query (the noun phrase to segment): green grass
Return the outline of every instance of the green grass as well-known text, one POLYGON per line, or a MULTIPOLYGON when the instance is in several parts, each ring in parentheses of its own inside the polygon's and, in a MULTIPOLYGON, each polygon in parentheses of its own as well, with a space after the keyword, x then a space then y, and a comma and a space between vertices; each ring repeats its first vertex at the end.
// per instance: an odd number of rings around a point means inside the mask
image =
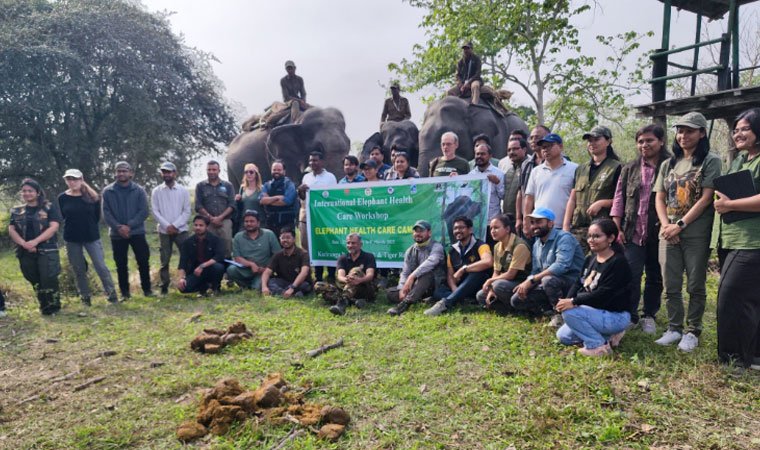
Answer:
MULTIPOLYGON (((324 443, 309 433, 295 440, 289 448, 506 449, 581 448, 760 449, 760 392, 757 375, 717 365, 715 347, 715 277, 709 279, 710 304, 699 349, 689 356, 652 344, 652 338, 635 331, 628 334, 613 359, 590 359, 578 356, 573 348, 561 347, 545 323, 518 317, 499 317, 468 307, 437 318, 424 317, 420 305, 398 318, 388 317, 382 300, 362 311, 351 308, 345 317, 333 317, 319 299, 285 300, 231 292, 217 299, 197 299, 173 294, 163 299, 136 298, 122 305, 109 306, 98 296, 91 308, 82 307, 74 297, 65 298, 63 313, 52 318, 41 318, 11 253, 0 254, 3 287, 11 287, 10 317, 0 320, 0 448, 91 449, 181 447, 173 435, 178 424, 195 416, 199 392, 224 377, 234 377, 253 389, 267 373, 281 372, 290 383, 313 385, 308 400, 345 407, 353 419, 348 431, 336 444, 324 443), (256 336, 215 356, 191 352, 189 342, 202 328, 225 326, 242 319, 256 336), (310 360, 305 352, 343 337, 346 345, 310 360), (72 388, 97 375, 107 379, 76 393, 72 388), (198 323, 187 321, 196 311, 203 313, 198 323), (118 352, 112 357, 97 357, 104 349, 118 352), (55 378, 78 371, 72 378, 52 383, 55 378), (39 398, 17 406, 18 402, 38 394, 39 398)), ((234 428, 228 435, 201 441, 213 448, 271 448, 289 433, 291 426, 275 426, 251 420, 234 428)), ((665 314, 661 311, 658 326, 662 328, 665 314)))

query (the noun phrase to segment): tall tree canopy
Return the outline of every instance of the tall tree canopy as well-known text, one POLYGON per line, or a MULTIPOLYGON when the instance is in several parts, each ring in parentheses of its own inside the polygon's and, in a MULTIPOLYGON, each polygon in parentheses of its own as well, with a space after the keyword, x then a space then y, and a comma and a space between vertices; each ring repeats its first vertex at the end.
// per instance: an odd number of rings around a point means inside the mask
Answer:
POLYGON ((538 121, 549 125, 586 126, 595 122, 600 114, 618 111, 624 103, 626 91, 637 88, 641 79, 639 69, 629 72, 623 64, 638 47, 639 34, 631 32, 614 37, 598 36, 600 43, 613 49, 611 56, 601 60, 590 55, 580 47, 578 30, 573 24, 573 19, 591 9, 593 1, 546 0, 406 0, 413 6, 428 10, 420 26, 425 29, 428 39, 424 45, 414 45, 414 59, 390 64, 389 68, 405 79, 413 91, 432 85, 441 88, 452 83, 455 63, 461 54, 460 43, 470 39, 475 45, 474 50, 483 60, 484 80, 497 88, 505 86, 525 93, 530 99, 538 121))
POLYGON ((201 154, 227 143, 237 133, 233 117, 221 94, 221 84, 213 74, 210 64, 212 56, 183 45, 182 39, 172 33, 165 15, 147 13, 137 3, 115 0, 0 0, 0 177, 6 189, 15 189, 21 177, 35 177, 47 186, 60 185, 62 173, 68 168, 78 168, 97 185, 102 186, 113 178, 112 169, 117 160, 127 160, 135 167, 137 181, 155 180, 158 166, 165 160, 174 162, 182 173, 187 173, 190 163, 201 154))

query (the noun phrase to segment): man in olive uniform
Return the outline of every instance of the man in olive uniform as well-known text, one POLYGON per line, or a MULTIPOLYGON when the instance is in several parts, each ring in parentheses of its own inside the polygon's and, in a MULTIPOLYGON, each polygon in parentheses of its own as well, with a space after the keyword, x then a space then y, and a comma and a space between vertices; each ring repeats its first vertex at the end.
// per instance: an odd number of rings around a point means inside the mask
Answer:
POLYGON ((400 122, 401 121, 411 119, 411 114, 409 102, 406 98, 400 96, 400 87, 398 82, 393 82, 390 88, 392 96, 385 100, 384 106, 381 117, 381 122, 392 121, 400 122))
POLYGON ((295 75, 296 67, 293 61, 288 60, 285 64, 287 75, 280 80, 283 98, 284 103, 291 102, 290 106, 291 110, 291 123, 295 123, 301 111, 305 111, 308 107, 306 100, 306 92, 304 86, 304 82, 302 77, 295 75))
POLYGON ((480 89, 483 82, 481 76, 481 61, 479 57, 472 52, 472 42, 466 42, 462 44, 463 56, 457 63, 456 78, 456 85, 448 91, 448 95, 457 96, 464 98, 471 96, 471 104, 478 104, 480 95, 480 89))

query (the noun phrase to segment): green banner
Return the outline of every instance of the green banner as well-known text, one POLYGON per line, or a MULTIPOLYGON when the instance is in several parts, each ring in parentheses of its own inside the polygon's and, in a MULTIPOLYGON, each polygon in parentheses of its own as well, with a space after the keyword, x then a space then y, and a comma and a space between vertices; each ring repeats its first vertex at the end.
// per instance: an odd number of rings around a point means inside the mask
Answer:
POLYGON ((335 186, 315 188, 308 191, 307 202, 307 219, 309 248, 312 264, 322 266, 334 266, 339 256, 346 253, 345 239, 349 233, 358 233, 362 236, 363 250, 375 255, 379 268, 402 268, 404 251, 413 243, 412 228, 417 219, 430 221, 434 238, 448 247, 453 239, 451 233, 454 217, 463 216, 473 219, 475 236, 485 238, 490 190, 488 179, 475 174, 448 178, 438 177, 367 183, 340 184, 335 186))

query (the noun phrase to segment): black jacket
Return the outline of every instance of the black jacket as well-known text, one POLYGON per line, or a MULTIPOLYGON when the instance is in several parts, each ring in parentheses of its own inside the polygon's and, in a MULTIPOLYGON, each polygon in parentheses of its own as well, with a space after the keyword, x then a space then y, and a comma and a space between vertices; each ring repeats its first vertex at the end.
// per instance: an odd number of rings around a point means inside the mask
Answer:
POLYGON ((191 236, 183 242, 180 248, 180 257, 178 269, 184 270, 186 274, 192 273, 196 267, 205 262, 212 259, 218 263, 224 264, 224 256, 225 250, 223 241, 215 235, 207 232, 204 241, 204 261, 198 261, 197 252, 198 239, 196 235, 191 236))

